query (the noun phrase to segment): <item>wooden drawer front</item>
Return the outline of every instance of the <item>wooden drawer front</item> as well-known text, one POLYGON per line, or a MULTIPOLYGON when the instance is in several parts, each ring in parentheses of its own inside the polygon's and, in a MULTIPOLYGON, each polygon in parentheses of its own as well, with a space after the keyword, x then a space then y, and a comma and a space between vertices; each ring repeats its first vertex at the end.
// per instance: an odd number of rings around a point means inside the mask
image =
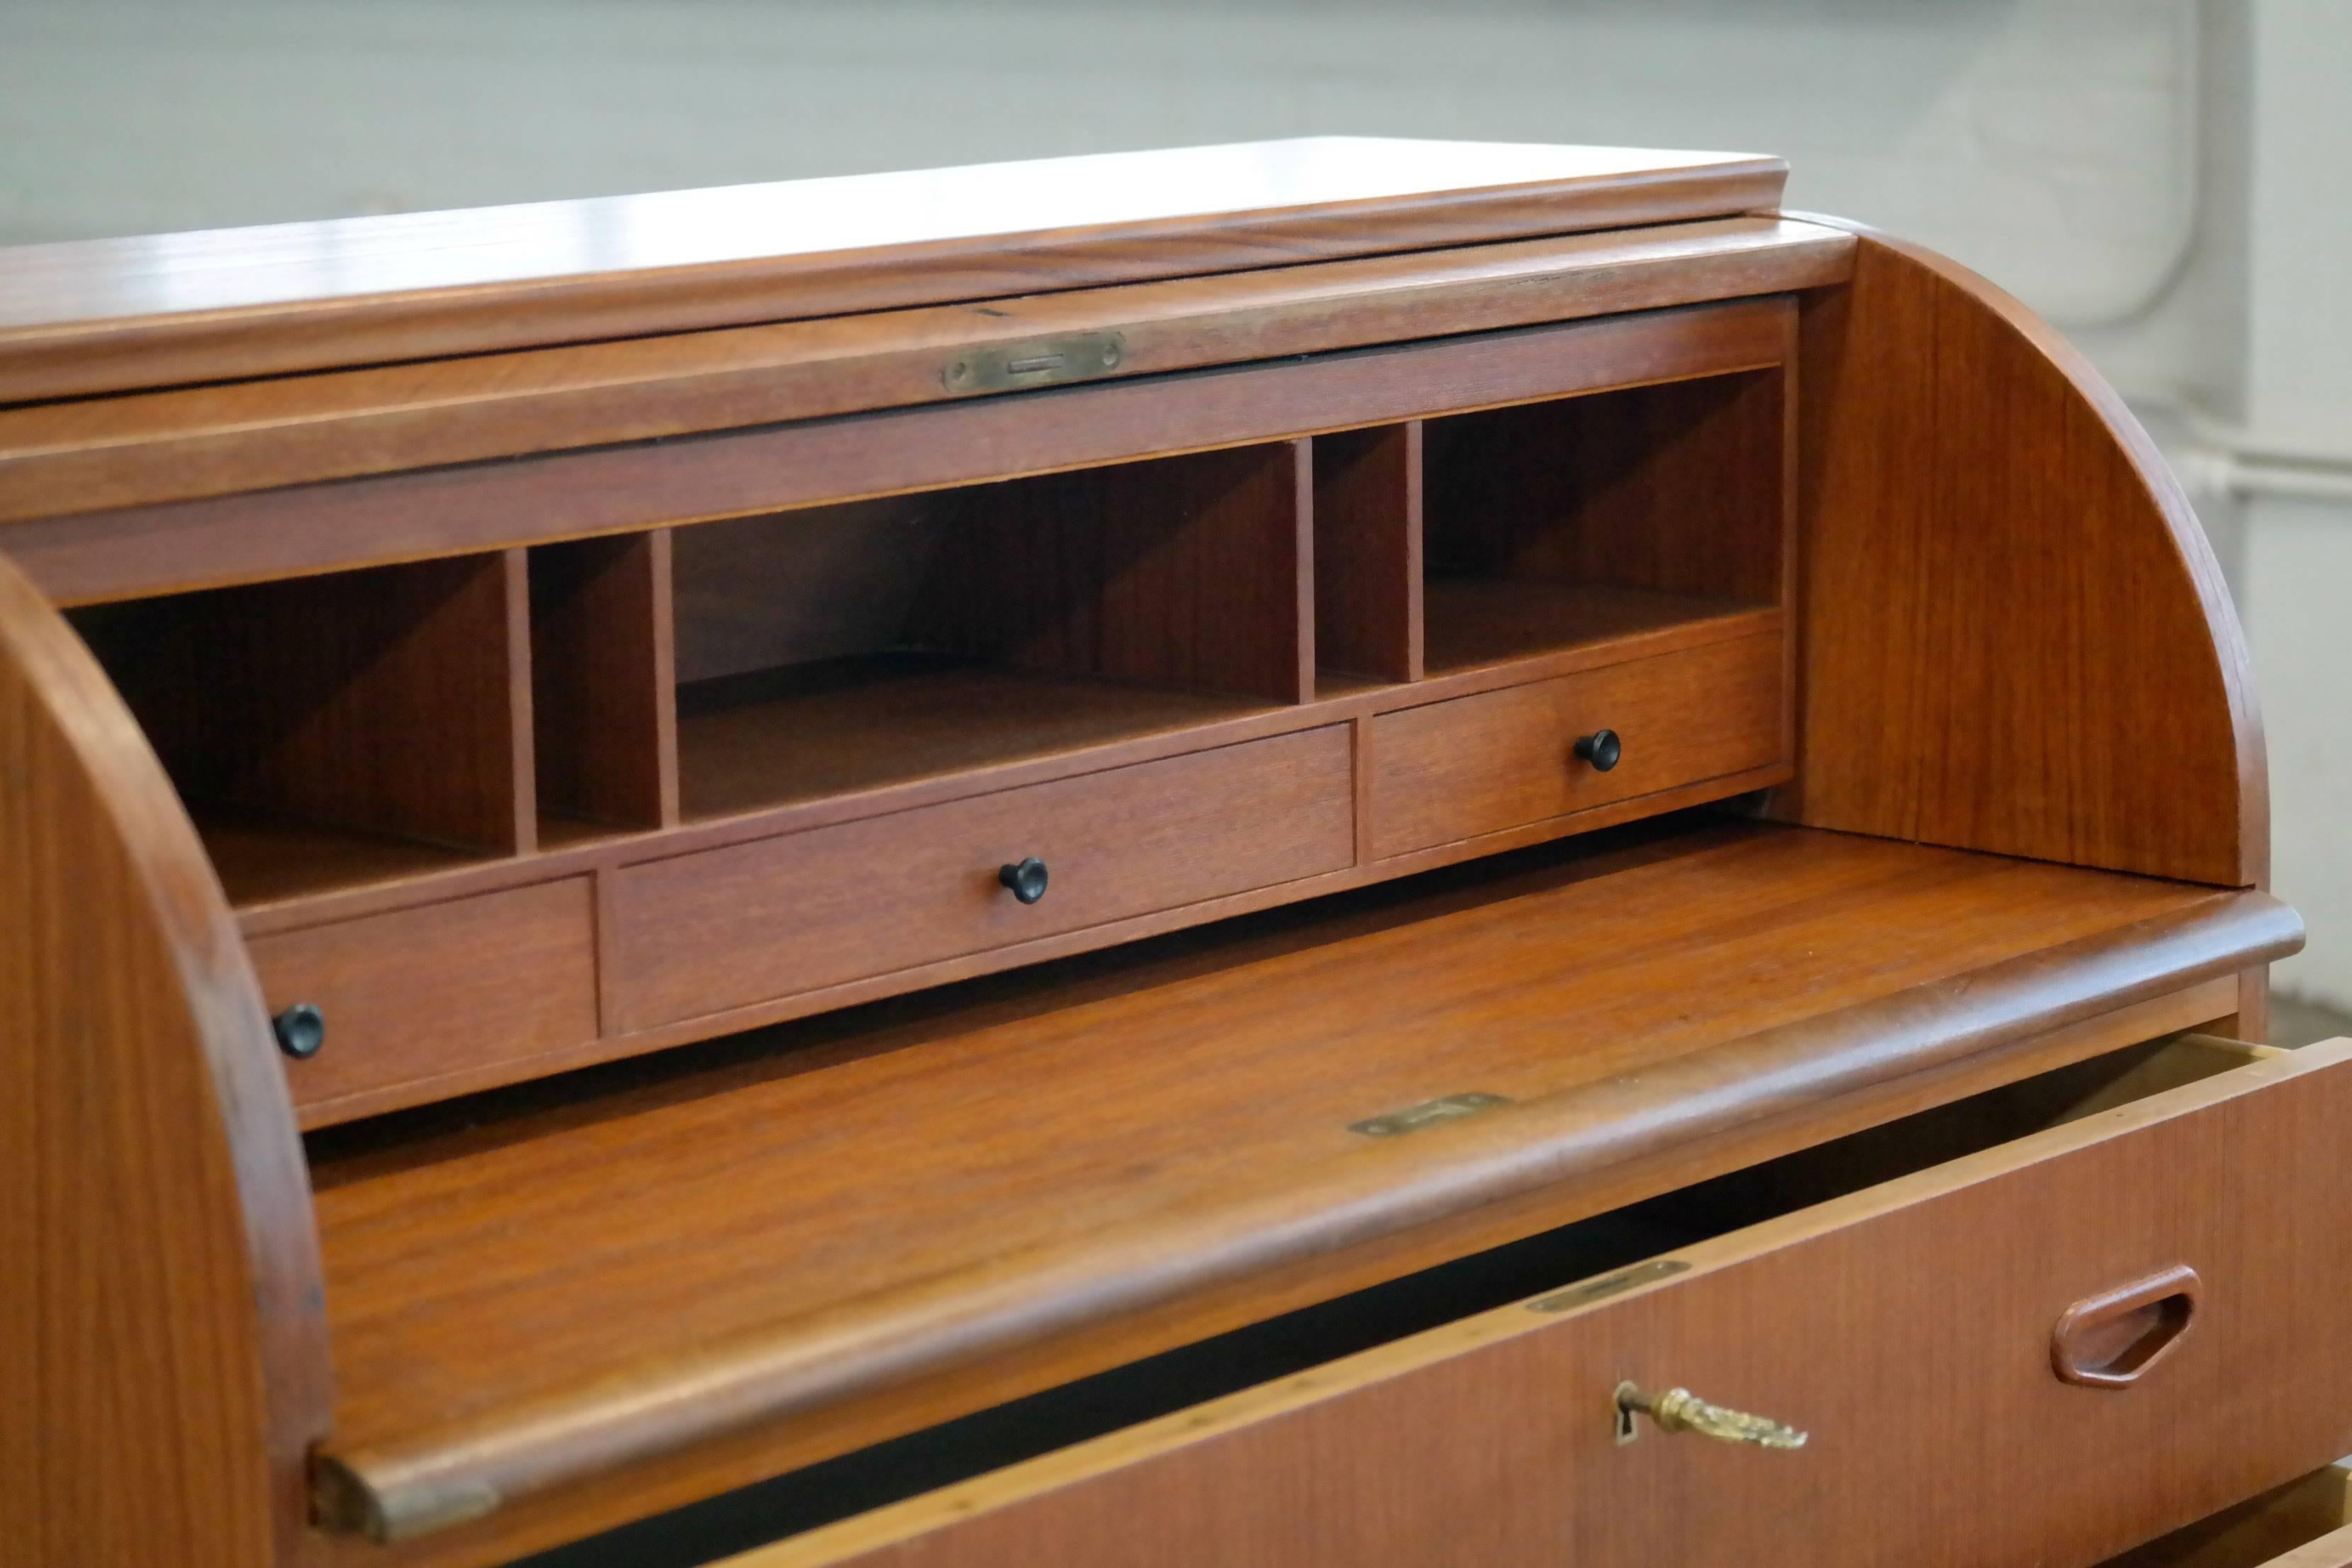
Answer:
POLYGON ((2352 1462, 2339 1462, 2105 1562, 2101 1568, 2352 1568, 2352 1462))
POLYGON ((1345 726, 1330 727, 631 867, 616 878, 617 993, 625 1027, 646 1027, 1342 868, 1352 863, 1351 762, 1345 726), (1032 857, 1045 860, 1051 879, 1044 899, 1025 906, 998 882, 999 867, 1032 857))
POLYGON ((2251 1065, 1713 1239, 1533 1301, 1484 1314, 837 1525, 742 1559, 740 1568, 853 1563, 887 1568, 994 1568, 1045 1561, 1167 1568, 1419 1568, 1436 1563, 1721 1563, 2087 1564, 2306 1471, 2352 1446, 2352 1226, 2342 1222, 2343 1128, 2352 1124, 2352 1042, 2334 1042, 2251 1065), (2055 1374, 2053 1333, 2072 1305, 2183 1265, 2202 1282, 2186 1331, 2126 1388, 2084 1386, 2055 1374), (1626 1379, 1658 1392, 1678 1387, 1806 1429, 1806 1447, 1780 1453, 1663 1432, 1642 1417, 1633 1443, 1615 1441, 1613 1390, 1626 1379))
POLYGON ((520 1058, 593 1040, 598 1031, 592 900, 587 878, 573 879, 251 939, 248 943, 268 1006, 275 1013, 300 1001, 319 1005, 326 1021, 326 1043, 316 1057, 287 1064, 293 1099, 308 1122, 337 1102, 362 1096, 381 1103, 407 1102, 396 1089, 446 1074, 478 1070, 488 1058, 520 1058))
POLYGON ((1782 642, 1778 634, 1738 639, 1381 715, 1371 721, 1369 805, 1373 856, 1383 858, 1522 826, 1609 803, 1772 763, 1784 758, 1782 642), (1573 754, 1577 740, 1606 728, 1621 737, 1622 757, 1612 770, 1601 773, 1573 754))

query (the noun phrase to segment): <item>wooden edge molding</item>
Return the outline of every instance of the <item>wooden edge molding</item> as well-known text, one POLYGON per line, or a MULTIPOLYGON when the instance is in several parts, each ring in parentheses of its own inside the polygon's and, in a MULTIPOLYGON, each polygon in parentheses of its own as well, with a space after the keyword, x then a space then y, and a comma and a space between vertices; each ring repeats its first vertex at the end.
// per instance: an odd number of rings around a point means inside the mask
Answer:
MULTIPOLYGON (((0 250, 0 404, 638 336, 1498 241, 1770 210, 1778 205, 1788 170, 1781 159, 1740 155, 1615 170, 1482 163, 1473 144, 1436 188, 1334 196, 1342 186, 1282 179, 1256 208, 1184 211, 1208 181, 1264 188, 1253 171, 1219 157, 1249 148, 1196 149, 754 186, 0 250), (841 210, 900 205, 921 224, 941 174, 1009 181, 1001 227, 958 219, 879 241, 867 222, 840 223, 841 210), (1054 176, 1068 163, 1126 163, 1129 179, 1171 194, 1176 205, 1160 213, 1090 214, 1082 182, 1054 176), (660 260, 629 264, 650 245, 660 260), (835 187, 829 205, 811 187, 835 187)), ((1384 153, 1370 142, 1356 157, 1375 163, 1384 153)))
POLYGON ((251 964, 208 861, 155 756, 88 651, 15 567, 0 558, 0 879, 12 902, 0 933, 0 1234, 1 1449, 17 1457, 0 1469, 0 1509, 14 1552, 38 1563, 294 1563, 307 1554, 307 1456, 329 1431, 332 1394, 319 1248, 302 1149, 251 964))
POLYGON ((2264 742, 2244 640, 2216 560, 2182 490, 2137 420, 2088 362, 2021 304, 1971 272, 1915 246, 1830 218, 1812 220, 1850 228, 1859 238, 1851 283, 1808 297, 1801 328, 1799 774, 1770 807, 1782 819, 1904 839, 2231 887, 2264 885, 2269 854, 2264 742))
POLYGON ((809 507, 1130 460, 1286 440, 1341 428, 1786 364, 1792 297, 1777 293, 1194 370, 703 433, 0 524, 0 547, 57 603, 73 605, 809 507))
POLYGON ((1625 1077, 1466 1119, 1425 1138, 1369 1142, 1290 1188, 1171 1212, 1149 1227, 1066 1238, 733 1342, 705 1345, 562 1394, 362 1451, 323 1454, 322 1484, 336 1525, 394 1542, 471 1519, 548 1489, 659 1459, 697 1444, 817 1411, 940 1371, 1152 1308, 1311 1256, 1327 1255, 1541 1189, 1591 1180, 1657 1152, 1856 1094, 2295 951, 2303 933, 2294 913, 2263 894, 2219 894, 2192 907, 1822 1017, 1777 1027, 1625 1077))
POLYGON ((1085 379, 1124 379, 1213 365, 1822 286, 1845 277, 1854 241, 1839 230, 1763 216, 1746 216, 1025 297, 627 340, 0 410, 0 523, 360 476, 1013 393, 1066 378, 1046 371, 989 384, 955 368, 1098 345, 1085 379))

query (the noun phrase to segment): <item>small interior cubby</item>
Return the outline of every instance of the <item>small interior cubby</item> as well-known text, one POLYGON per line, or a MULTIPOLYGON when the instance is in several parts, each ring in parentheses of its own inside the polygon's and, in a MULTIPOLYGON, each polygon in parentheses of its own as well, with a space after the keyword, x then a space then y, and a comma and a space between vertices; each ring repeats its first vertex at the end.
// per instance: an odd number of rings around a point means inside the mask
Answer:
POLYGON ((1423 634, 1425 669, 1433 675, 1481 667, 1783 602, 1785 580, 1784 398, 1782 372, 1768 369, 1661 384, 1431 419, 1423 430, 1423 634))
POLYGON ((614 830, 657 829, 677 822, 670 532, 658 530, 533 547, 528 553, 533 734, 539 834, 542 847, 556 847, 614 830))
POLYGON ((522 553, 511 550, 77 608, 68 615, 126 700, 189 810, 233 903, 250 904, 527 851, 534 847, 522 553))
POLYGON ((1315 631, 1319 681, 1328 693, 1356 680, 1387 683, 1415 681, 1423 675, 1422 526, 1424 426, 1412 423, 1339 431, 1316 437, 1313 446, 1315 542, 1315 631))
POLYGON ((685 819, 705 818, 999 764, 1310 698, 1314 643, 1305 576, 1311 482, 1307 443, 1286 441, 712 523, 675 531, 673 552, 678 789, 685 819))

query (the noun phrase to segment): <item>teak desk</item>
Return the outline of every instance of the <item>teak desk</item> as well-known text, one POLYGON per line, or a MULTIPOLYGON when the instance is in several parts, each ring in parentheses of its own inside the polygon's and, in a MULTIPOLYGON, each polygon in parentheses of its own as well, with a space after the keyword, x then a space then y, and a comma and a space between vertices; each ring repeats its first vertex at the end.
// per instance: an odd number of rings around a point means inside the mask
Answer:
POLYGON ((2265 966, 2302 938, 2264 882, 2264 752, 2240 631, 2189 507, 2114 393, 2019 304, 1949 262, 1845 223, 1779 215, 1783 164, 1743 155, 1328 139, 29 248, 0 253, 0 1526, 12 1563, 469 1568, 588 1542, 550 1563, 680 1563, 751 1547, 755 1568, 1387 1568, 1546 1563, 2091 1563, 2352 1452, 2352 1227, 2342 1219, 2352 1044, 2261 1048, 2265 966))

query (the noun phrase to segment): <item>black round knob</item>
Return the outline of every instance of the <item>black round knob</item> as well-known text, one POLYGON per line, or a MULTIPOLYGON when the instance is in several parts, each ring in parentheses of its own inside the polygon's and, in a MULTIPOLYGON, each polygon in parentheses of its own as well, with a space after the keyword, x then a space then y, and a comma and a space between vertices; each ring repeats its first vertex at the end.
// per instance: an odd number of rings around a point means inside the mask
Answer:
POLYGON ((1016 863, 1003 865, 997 877, 1002 885, 1012 891, 1018 901, 1025 905, 1035 904, 1045 895, 1049 879, 1047 867, 1042 859, 1031 856, 1016 863))
POLYGON ((1622 742, 1614 731, 1604 728, 1577 740, 1574 744, 1574 755, 1586 762, 1596 771, 1604 773, 1612 770, 1618 763, 1622 755, 1622 742))
POLYGON ((317 1055, 324 1043, 324 1019, 320 1008, 310 1003, 296 1003, 279 1013, 272 1019, 272 1028, 278 1047, 285 1055, 295 1059, 307 1059, 317 1055))

